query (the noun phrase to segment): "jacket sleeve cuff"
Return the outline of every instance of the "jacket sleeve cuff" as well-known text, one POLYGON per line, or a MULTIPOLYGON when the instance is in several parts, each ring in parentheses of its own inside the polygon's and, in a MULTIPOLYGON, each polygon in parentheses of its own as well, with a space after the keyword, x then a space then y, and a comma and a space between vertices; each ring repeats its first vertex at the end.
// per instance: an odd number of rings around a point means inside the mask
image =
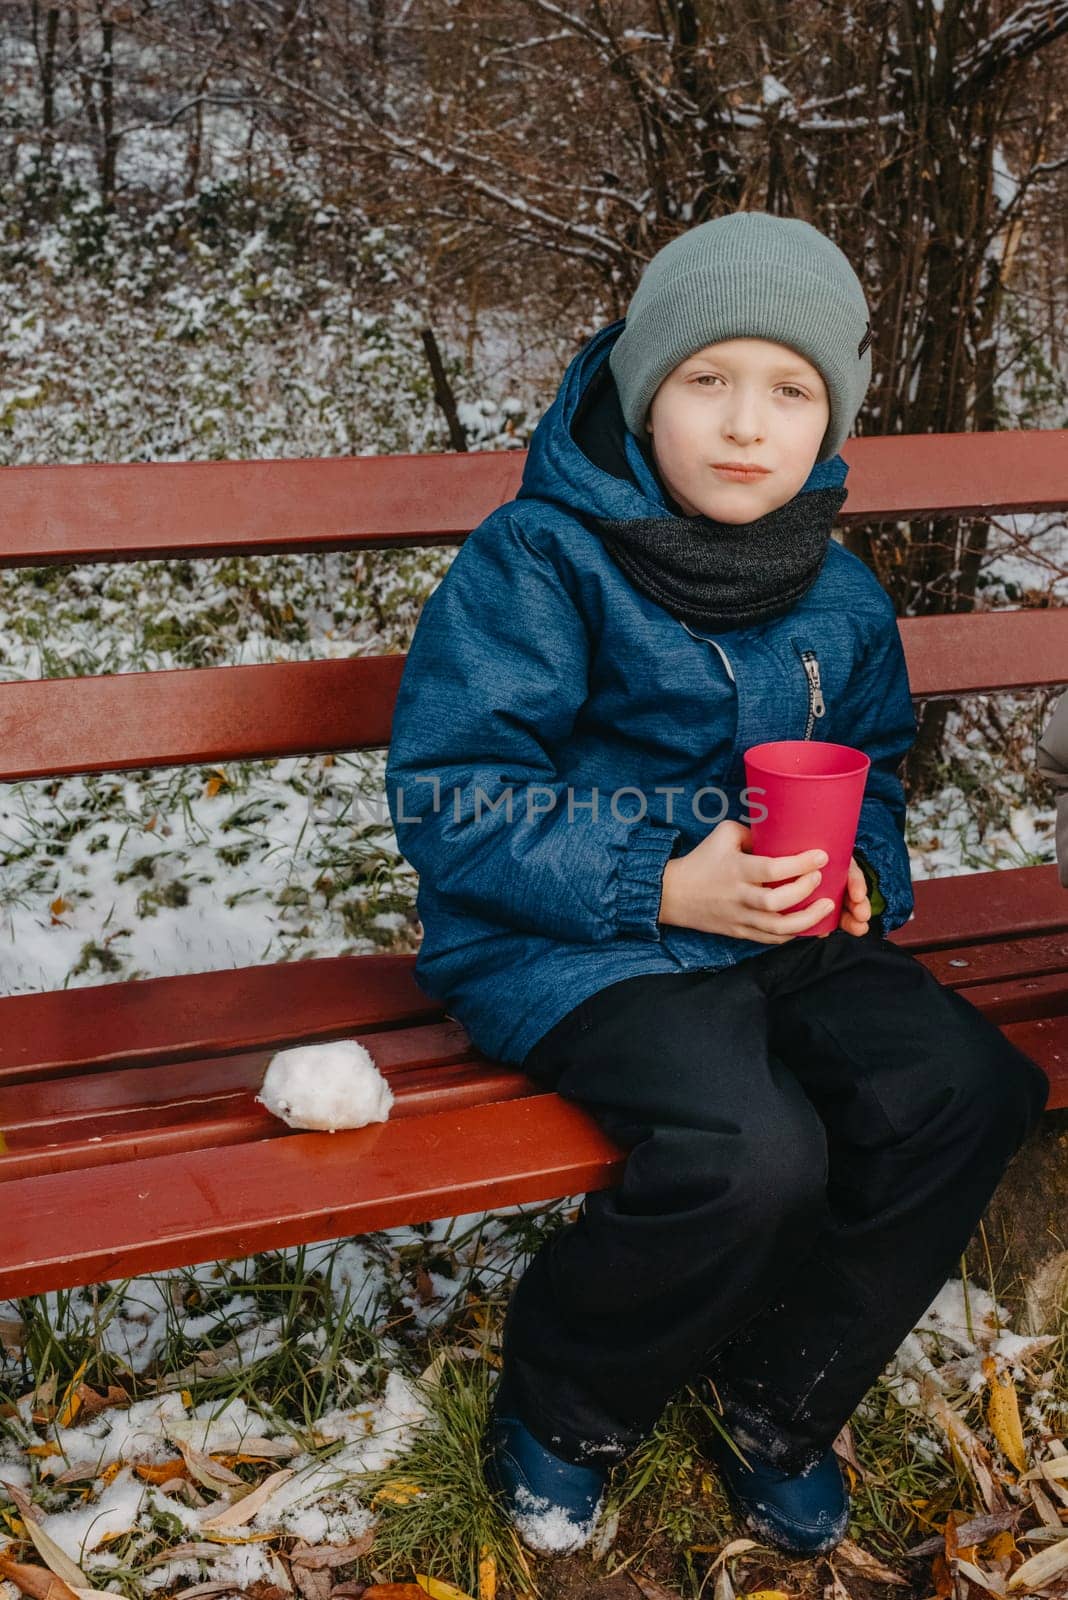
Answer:
POLYGON ((873 918, 880 916, 885 911, 886 902, 880 888, 877 872, 859 848, 854 848, 853 853, 861 869, 865 879, 868 894, 871 904, 873 918))
POLYGON ((619 875, 617 901, 618 932, 625 936, 655 941, 660 940, 660 927, 657 919, 661 901, 663 871, 682 830, 654 824, 638 823, 626 840, 619 875))

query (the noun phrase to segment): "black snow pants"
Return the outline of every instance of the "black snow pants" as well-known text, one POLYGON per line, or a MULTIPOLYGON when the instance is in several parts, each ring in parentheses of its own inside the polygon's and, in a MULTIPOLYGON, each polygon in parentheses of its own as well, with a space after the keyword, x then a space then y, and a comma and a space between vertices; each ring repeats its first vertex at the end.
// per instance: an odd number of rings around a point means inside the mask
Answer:
POLYGON ((524 1420, 543 1444, 569 1461, 618 1461, 651 1431, 666 1402, 685 1383, 711 1378, 733 1437, 791 1472, 804 1470, 825 1451, 953 1271, 1011 1157, 1039 1117, 1048 1095, 1047 1076, 968 1001, 940 984, 917 959, 873 930, 863 937, 838 929, 825 938, 795 938, 730 967, 644 975, 616 982, 581 1003, 541 1039, 522 1064, 525 1072, 583 1106, 628 1153, 619 1185, 586 1195, 578 1218, 547 1238, 516 1285, 505 1321, 503 1355, 524 1420))

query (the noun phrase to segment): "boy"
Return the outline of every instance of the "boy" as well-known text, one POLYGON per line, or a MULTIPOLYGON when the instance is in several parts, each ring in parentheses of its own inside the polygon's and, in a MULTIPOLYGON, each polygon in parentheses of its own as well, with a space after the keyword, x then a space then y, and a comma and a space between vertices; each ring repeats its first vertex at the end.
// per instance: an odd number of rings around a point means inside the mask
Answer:
POLYGON ((487 1478, 531 1549, 576 1550, 593 1535, 609 1470, 651 1430, 669 1396, 686 1381, 707 1378, 744 1463, 713 1434, 706 1447, 747 1522, 768 1541, 802 1554, 830 1550, 847 1529, 848 1499, 831 1442, 956 1263, 1002 1171, 1046 1102, 1046 1076, 974 1009, 883 936, 913 910, 898 766, 917 731, 893 606, 869 569, 830 538, 848 468, 838 455, 869 385, 871 326, 861 284, 835 244, 805 222, 747 211, 707 222, 670 241, 647 266, 624 320, 600 330, 574 359, 532 439, 520 492, 473 531, 420 616, 398 698, 386 779, 399 847, 420 872, 420 985, 446 1003, 479 1048, 582 1104, 629 1151, 619 1187, 587 1195, 578 1218, 546 1241, 517 1285, 505 1322, 502 1369, 485 1442, 487 1478), (828 900, 791 911, 819 883, 820 852, 773 858, 751 854, 742 753, 754 743, 812 737, 854 745, 872 759, 840 925, 829 937, 798 937, 828 912, 828 900))

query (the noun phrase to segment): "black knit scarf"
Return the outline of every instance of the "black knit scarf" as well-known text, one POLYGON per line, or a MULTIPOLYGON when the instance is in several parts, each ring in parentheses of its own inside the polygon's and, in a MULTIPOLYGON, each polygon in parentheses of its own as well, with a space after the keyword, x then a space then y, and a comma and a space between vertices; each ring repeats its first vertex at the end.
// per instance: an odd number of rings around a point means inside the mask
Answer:
POLYGON ((834 522, 848 495, 844 486, 800 492, 785 504, 746 524, 728 524, 703 515, 656 517, 624 521, 589 518, 618 565, 634 586, 682 621, 711 632, 725 631, 767 621, 786 613, 816 581, 825 559, 834 522))

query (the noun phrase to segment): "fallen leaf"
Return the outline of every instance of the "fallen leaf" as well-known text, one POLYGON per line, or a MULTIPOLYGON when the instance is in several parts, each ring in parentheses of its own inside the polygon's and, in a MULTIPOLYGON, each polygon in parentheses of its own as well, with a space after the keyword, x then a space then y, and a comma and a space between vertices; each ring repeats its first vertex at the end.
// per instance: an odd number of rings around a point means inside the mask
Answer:
POLYGON ((399 1479, 389 1481, 374 1494, 371 1500, 372 1508, 381 1503, 405 1505, 422 1493, 421 1486, 413 1482, 399 1479))
POLYGON ((148 1568, 172 1561, 187 1559, 218 1559, 219 1553, 218 1543, 196 1542, 186 1542, 167 1548, 144 1560, 143 1565, 148 1568))
POLYGON ((868 1474, 861 1464, 857 1456, 851 1426, 847 1423, 840 1431, 833 1443, 832 1447, 834 1451, 853 1471, 860 1481, 867 1481, 868 1474))
POLYGON ((7 1490, 9 1496, 19 1512, 24 1522, 33 1521, 39 1523, 41 1519, 41 1515, 38 1509, 20 1487, 6 1480, 0 1480, 0 1484, 7 1490))
POLYGON ((885 1583, 909 1586, 909 1580, 887 1567, 872 1555, 848 1539, 844 1539, 838 1544, 833 1553, 836 1559, 840 1557, 849 1563, 859 1573, 873 1580, 885 1583))
POLYGON ((219 1451, 213 1452, 213 1458, 229 1466, 242 1461, 252 1462, 267 1459, 288 1459, 300 1453, 301 1446, 293 1439, 286 1437, 275 1439, 246 1437, 242 1439, 238 1452, 229 1452, 219 1451))
POLYGON ((293 1469, 285 1468, 273 1473, 263 1482, 235 1504, 200 1524, 202 1530, 237 1527, 252 1519, 281 1485, 293 1476, 293 1469))
POLYGON ((113 1407, 128 1406, 130 1402, 130 1396, 125 1389, 117 1385, 109 1385, 103 1393, 85 1384, 80 1384, 79 1391, 81 1403, 80 1416, 83 1422, 91 1419, 105 1410, 113 1407))
POLYGON ((229 1490, 237 1486, 242 1492, 242 1498, 248 1486, 240 1476, 216 1461, 208 1454, 194 1447, 187 1442, 179 1441, 182 1458, 189 1473, 198 1483, 217 1494, 228 1494, 229 1490))
POLYGON ((72 1464, 61 1473, 56 1473, 52 1480, 55 1484, 60 1485, 82 1481, 93 1481, 99 1476, 99 1461, 80 1461, 72 1464))
POLYGON ((989 1399, 987 1409, 987 1420, 995 1439, 1007 1459, 1018 1473, 1026 1469, 1025 1449, 1016 1388, 1011 1378, 998 1373, 995 1358, 986 1355, 982 1362, 982 1369, 989 1385, 989 1399))
POLYGON ((298 1592, 305 1600, 328 1600, 331 1594, 332 1584, 329 1571, 325 1569, 316 1570, 298 1567, 292 1571, 292 1578, 298 1592))
POLYGON ((588 1547, 591 1560, 600 1561, 605 1557, 615 1542, 618 1535, 620 1515, 619 1507, 613 1507, 602 1519, 588 1547))
POLYGON ((425 1600, 426 1591, 417 1584, 399 1583, 386 1583, 373 1585, 364 1590, 363 1600, 425 1600))
POLYGON ((70 1585, 46 1569, 16 1562, 0 1553, 0 1575, 16 1586, 21 1592, 35 1600, 77 1600, 70 1585))
POLYGON ((253 1532, 236 1533, 232 1534, 222 1530, 216 1530, 205 1524, 200 1525, 207 1533, 207 1537, 218 1545, 239 1546, 256 1542, 271 1541, 277 1539, 278 1535, 275 1530, 269 1530, 253 1532))
POLYGON ((187 1465, 183 1457, 169 1459, 161 1463, 140 1462, 132 1464, 132 1470, 135 1475, 146 1482, 157 1485, 162 1485, 175 1479, 185 1477, 187 1465))
POLYGON ((1005 1593, 1004 1585, 1000 1580, 996 1580, 984 1572, 972 1561, 961 1559, 956 1562, 956 1573, 986 1592, 998 1596, 999 1600, 1003 1600, 1005 1593))
MULTIPOLYGON (((15 1354, 21 1353, 24 1333, 24 1326, 22 1321, 0 1317, 0 1348, 15 1354)), ((2 1134, 0 1134, 0 1154, 4 1151, 2 1134)))
POLYGON ((471 1596, 451 1583, 423 1574, 416 1573, 416 1579, 421 1589, 434 1600, 472 1600, 471 1596))
POLYGON ((347 1564, 367 1554, 374 1545, 374 1533, 372 1529, 368 1529, 354 1541, 342 1546, 299 1546, 289 1553, 289 1564, 312 1569, 331 1568, 347 1564))
POLYGON ((1053 1578, 1068 1568, 1068 1534, 1063 1539, 1029 1558, 1008 1580, 1008 1589, 1015 1590, 1029 1586, 1033 1588, 1046 1587, 1053 1578))
POLYGON ((667 1589, 653 1578, 643 1578, 640 1572, 631 1572, 631 1583, 636 1583, 644 1596, 646 1600, 679 1600, 679 1596, 674 1589, 667 1589))
POLYGON ((83 1377, 88 1365, 88 1357, 82 1360, 65 1389, 60 1401, 56 1418, 57 1426, 68 1427, 81 1410, 83 1401, 80 1392, 83 1377))
POLYGON ((713 1594, 713 1600, 736 1600, 736 1593, 727 1567, 723 1565, 717 1574, 713 1594))
POLYGON ((719 1551, 713 1564, 713 1568, 721 1563, 749 1550, 757 1548, 756 1541, 746 1538, 740 1538, 730 1542, 719 1551))
POLYGON ((990 1453, 955 1409, 938 1389, 929 1375, 925 1374, 921 1380, 920 1388, 925 1409, 942 1427, 963 1464, 972 1474, 988 1512, 992 1512, 1008 1509, 1007 1497, 1001 1485, 995 1481, 990 1453))
POLYGON ((481 1546, 478 1573, 478 1600, 495 1600, 497 1583, 497 1572, 495 1556, 488 1546, 481 1546))
POLYGON ((1043 1525, 1060 1531, 1062 1525, 1056 1509, 1044 1491, 1037 1482, 1030 1482, 1027 1486, 1027 1491, 1043 1525))
POLYGON ((31 1508, 33 1515, 24 1514, 26 1530, 39 1555, 49 1569, 68 1586, 92 1587, 86 1574, 47 1533, 36 1519, 36 1508, 31 1508))

